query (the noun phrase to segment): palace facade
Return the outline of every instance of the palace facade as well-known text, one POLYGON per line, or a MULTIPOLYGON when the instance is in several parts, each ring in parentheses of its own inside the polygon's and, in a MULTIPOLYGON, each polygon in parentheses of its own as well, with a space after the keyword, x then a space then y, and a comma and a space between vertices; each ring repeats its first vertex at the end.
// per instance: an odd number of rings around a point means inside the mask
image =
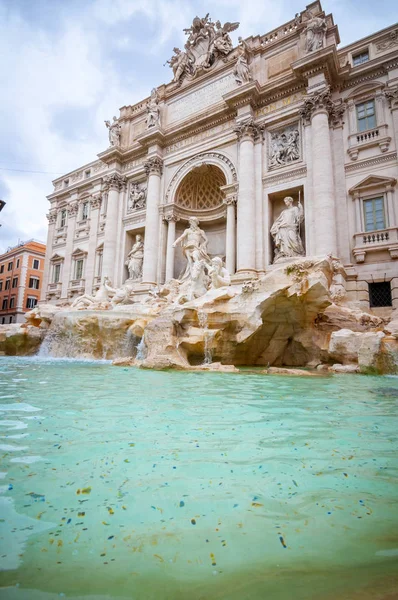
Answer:
POLYGON ((344 264, 342 279, 348 299, 367 309, 381 306, 398 308, 398 24, 339 49, 339 32, 332 15, 326 14, 317 0, 286 24, 266 34, 241 40, 234 48, 229 35, 239 23, 213 23, 209 17, 195 18, 187 33, 187 41, 183 50, 176 48, 170 61, 172 81, 153 90, 151 96, 132 106, 123 106, 118 117, 106 122, 110 147, 98 154, 98 159, 54 181, 54 191, 48 197, 50 204, 45 274, 41 300, 60 303, 82 294, 94 294, 105 276, 118 288, 127 280, 139 294, 182 274, 186 265, 182 246, 174 243, 186 229, 189 218, 196 217, 207 239, 207 254, 221 257, 234 282, 254 278, 273 268, 274 262, 302 256, 334 255, 344 264), (293 222, 286 230, 286 218, 281 214, 289 203, 293 222))

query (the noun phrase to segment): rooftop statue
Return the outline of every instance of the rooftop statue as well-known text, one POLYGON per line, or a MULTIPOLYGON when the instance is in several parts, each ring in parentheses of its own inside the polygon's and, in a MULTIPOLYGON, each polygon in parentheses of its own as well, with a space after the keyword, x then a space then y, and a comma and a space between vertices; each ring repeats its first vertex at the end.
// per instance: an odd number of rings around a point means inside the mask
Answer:
POLYGON ((307 24, 306 33, 306 51, 309 53, 320 49, 324 47, 324 43, 326 36, 327 26, 326 19, 318 16, 313 16, 310 12, 311 17, 307 24))
POLYGON ((108 128, 109 140, 110 146, 116 146, 114 147, 120 146, 121 125, 120 125, 118 120, 115 115, 113 118, 113 122, 112 123, 108 120, 105 121, 106 127, 108 128))
POLYGON ((146 120, 146 124, 148 129, 152 127, 159 126, 160 124, 160 114, 159 101, 157 91, 154 87, 151 92, 151 96, 146 106, 147 115, 146 120))
POLYGON ((239 52, 237 61, 234 70, 234 74, 236 82, 240 85, 248 82, 252 80, 252 76, 249 67, 250 51, 249 47, 246 41, 239 37, 239 52))
POLYGON ((192 22, 192 26, 184 30, 188 38, 184 46, 184 52, 178 48, 174 48, 174 54, 167 63, 172 67, 174 75, 173 81, 179 83, 184 75, 189 75, 194 76, 202 71, 210 68, 216 61, 219 57, 223 57, 229 54, 233 49, 233 45, 229 33, 239 28, 239 22, 231 23, 227 22, 222 26, 220 21, 213 23, 208 14, 203 18, 195 17, 192 22))

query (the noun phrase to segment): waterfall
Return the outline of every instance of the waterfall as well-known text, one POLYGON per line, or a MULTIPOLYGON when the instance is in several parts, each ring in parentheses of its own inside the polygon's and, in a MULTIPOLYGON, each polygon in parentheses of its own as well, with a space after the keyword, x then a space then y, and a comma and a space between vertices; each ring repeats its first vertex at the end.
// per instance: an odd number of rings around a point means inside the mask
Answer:
POLYGON ((145 343, 144 336, 143 336, 138 344, 136 348, 137 350, 136 359, 140 361, 146 360, 145 359, 147 355, 147 348, 145 343))
POLYGON ((198 311, 197 314, 199 323, 202 328, 204 337, 204 359, 203 364, 208 365, 212 363, 212 354, 211 341, 212 337, 211 333, 208 328, 208 316, 206 312, 202 311, 198 311))

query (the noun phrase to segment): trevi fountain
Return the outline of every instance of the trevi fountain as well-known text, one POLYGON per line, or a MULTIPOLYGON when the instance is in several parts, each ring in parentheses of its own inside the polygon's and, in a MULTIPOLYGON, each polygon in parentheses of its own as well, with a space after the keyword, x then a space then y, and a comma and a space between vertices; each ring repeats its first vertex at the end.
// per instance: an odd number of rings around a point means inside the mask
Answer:
POLYGON ((0 326, 1 554, 0 597, 6 600, 160 600, 264 600, 391 600, 397 597, 397 512, 396 508, 398 361, 397 273, 396 148, 392 133, 397 126, 396 63, 388 57, 398 51, 393 27, 367 39, 371 59, 388 65, 376 83, 356 74, 355 56, 365 50, 362 41, 337 51, 338 28, 316 1, 284 26, 266 35, 239 41, 235 49, 229 36, 239 25, 195 17, 183 50, 176 48, 170 62, 172 82, 154 89, 144 103, 122 108, 119 116, 105 122, 110 144, 96 162, 53 182, 42 302, 27 315, 26 323, 0 326), (363 100, 377 103, 379 129, 371 136, 353 133, 356 105, 363 100), (375 283, 382 284, 387 299, 381 309, 370 305, 375 283))

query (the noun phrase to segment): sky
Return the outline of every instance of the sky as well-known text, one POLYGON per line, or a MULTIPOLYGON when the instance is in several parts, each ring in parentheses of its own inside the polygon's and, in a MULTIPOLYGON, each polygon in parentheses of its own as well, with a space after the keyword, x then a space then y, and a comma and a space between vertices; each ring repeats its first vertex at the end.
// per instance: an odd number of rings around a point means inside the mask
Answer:
MULTIPOLYGON (((310 0, 220 0, 213 2, 198 0, 0 0, 0 198, 7 203, 0 215, 0 254, 8 248, 33 237, 46 242, 48 201, 45 197, 53 191, 53 179, 96 159, 96 155, 108 147, 108 134, 103 121, 117 115, 120 107, 138 102, 149 95, 152 88, 173 79, 171 69, 163 63, 172 56, 174 46, 182 47, 185 37, 182 29, 190 26, 194 15, 204 16, 208 11, 213 21, 240 21, 240 28, 230 36, 236 44, 238 35, 245 37, 266 33, 288 21, 304 9, 310 0)), ((339 29, 342 47, 398 21, 398 6, 395 0, 322 0, 323 8, 328 13, 332 12, 339 29)))

